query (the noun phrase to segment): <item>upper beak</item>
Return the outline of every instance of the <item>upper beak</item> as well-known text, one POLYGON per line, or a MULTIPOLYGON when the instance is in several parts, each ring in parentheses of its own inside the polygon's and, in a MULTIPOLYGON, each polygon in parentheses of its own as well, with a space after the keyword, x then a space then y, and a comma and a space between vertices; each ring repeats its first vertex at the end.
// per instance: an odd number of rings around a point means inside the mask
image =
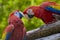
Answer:
POLYGON ((20 10, 19 16, 20 18, 24 17, 24 15, 20 10))

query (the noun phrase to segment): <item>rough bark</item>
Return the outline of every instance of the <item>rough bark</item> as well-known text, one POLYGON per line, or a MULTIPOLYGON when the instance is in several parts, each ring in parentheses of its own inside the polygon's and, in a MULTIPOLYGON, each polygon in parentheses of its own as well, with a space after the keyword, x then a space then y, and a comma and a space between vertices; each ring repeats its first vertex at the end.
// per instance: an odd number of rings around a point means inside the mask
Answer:
POLYGON ((27 32, 27 40, 33 40, 39 38, 48 36, 53 34, 60 33, 60 21, 58 21, 56 22, 51 24, 45 25, 40 28, 35 29, 27 32))
POLYGON ((56 33, 58 34, 54 34, 46 37, 35 39, 36 40, 60 40, 60 33, 56 33))

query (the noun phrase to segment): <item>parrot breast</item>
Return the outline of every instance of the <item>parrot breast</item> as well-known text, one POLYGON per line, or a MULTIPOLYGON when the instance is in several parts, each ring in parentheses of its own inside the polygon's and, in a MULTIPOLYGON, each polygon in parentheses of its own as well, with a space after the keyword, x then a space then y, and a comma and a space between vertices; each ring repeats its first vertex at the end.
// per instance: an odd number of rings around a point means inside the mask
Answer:
POLYGON ((24 25, 21 19, 13 15, 11 16, 10 16, 8 21, 11 22, 9 23, 14 25, 14 29, 13 32, 12 32, 10 37, 9 40, 23 40, 25 34, 24 25))
POLYGON ((24 35, 23 29, 22 29, 19 27, 18 27, 14 29, 9 40, 23 40, 23 33, 24 35))

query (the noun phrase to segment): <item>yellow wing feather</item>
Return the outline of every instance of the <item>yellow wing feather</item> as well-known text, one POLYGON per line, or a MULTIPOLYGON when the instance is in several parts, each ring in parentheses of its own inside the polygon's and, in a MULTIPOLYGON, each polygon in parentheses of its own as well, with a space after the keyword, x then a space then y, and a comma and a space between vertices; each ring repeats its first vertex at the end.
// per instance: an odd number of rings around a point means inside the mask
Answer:
POLYGON ((5 40, 6 38, 6 34, 8 33, 4 32, 2 36, 2 40, 5 40))
POLYGON ((60 5, 51 5, 51 7, 56 9, 59 10, 60 10, 60 5))

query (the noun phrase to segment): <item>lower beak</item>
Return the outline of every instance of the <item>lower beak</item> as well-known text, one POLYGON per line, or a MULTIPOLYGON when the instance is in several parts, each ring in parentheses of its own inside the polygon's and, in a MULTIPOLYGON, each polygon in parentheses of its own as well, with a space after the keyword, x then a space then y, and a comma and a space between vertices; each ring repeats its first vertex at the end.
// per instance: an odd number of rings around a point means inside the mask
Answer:
POLYGON ((24 16, 26 19, 30 19, 26 13, 24 16))

